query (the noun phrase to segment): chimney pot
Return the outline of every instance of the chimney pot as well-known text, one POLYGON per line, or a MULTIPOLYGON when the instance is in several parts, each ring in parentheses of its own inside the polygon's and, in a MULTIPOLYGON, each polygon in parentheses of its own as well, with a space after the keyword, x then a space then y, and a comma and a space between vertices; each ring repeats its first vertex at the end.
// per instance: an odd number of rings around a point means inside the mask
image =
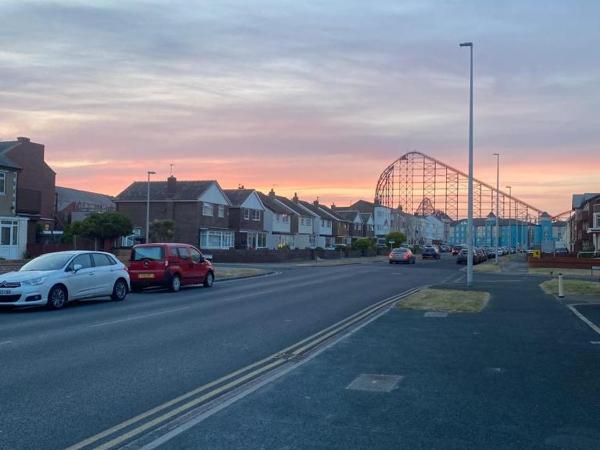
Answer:
POLYGON ((275 195, 275 192, 273 188, 269 191, 269 196, 272 197, 276 196, 275 195))
POLYGON ((30 142, 30 138, 26 137, 24 137, 20 136, 22 137, 17 137, 17 141, 22 142, 30 142))

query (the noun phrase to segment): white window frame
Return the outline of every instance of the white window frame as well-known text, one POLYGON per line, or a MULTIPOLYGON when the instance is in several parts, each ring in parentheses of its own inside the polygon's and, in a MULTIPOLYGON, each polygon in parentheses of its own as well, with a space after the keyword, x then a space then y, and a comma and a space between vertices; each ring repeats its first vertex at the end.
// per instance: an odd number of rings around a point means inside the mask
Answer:
POLYGON ((218 205, 218 217, 220 218, 224 218, 225 216, 225 206, 223 205, 218 205))
POLYGON ((250 210, 246 208, 243 208, 243 216, 244 220, 250 220, 250 210))
POLYGON ((6 195, 6 186, 7 174, 9 174, 5 171, 0 171, 0 195, 6 195))
POLYGON ((202 211, 202 215, 208 217, 213 217, 214 215, 214 206, 212 203, 204 202, 203 201, 202 211), (208 208, 210 208, 210 213, 208 213, 208 208))
POLYGON ((261 216, 260 211, 261 210, 252 209, 252 220, 257 222, 260 221, 261 216))

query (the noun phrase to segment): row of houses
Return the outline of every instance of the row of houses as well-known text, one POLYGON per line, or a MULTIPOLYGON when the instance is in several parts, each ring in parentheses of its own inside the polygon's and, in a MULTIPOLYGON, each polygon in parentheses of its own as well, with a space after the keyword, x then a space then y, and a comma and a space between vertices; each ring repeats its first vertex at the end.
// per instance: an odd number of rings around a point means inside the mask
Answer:
POLYGON ((391 231, 389 214, 384 213, 387 209, 374 203, 362 201, 346 207, 327 206, 316 200, 312 202, 300 199, 297 194, 290 198, 278 195, 272 190, 266 194, 256 190, 242 187, 235 189, 223 189, 216 180, 180 181, 174 176, 170 176, 166 181, 134 182, 115 198, 116 210, 130 219, 134 227, 134 236, 127 237, 126 242, 131 245, 136 240, 144 240, 147 208, 151 222, 155 220, 170 220, 174 222, 174 240, 198 245, 203 249, 223 249, 236 248, 240 249, 313 248, 332 248, 351 245, 356 239, 364 237, 382 238, 391 231))

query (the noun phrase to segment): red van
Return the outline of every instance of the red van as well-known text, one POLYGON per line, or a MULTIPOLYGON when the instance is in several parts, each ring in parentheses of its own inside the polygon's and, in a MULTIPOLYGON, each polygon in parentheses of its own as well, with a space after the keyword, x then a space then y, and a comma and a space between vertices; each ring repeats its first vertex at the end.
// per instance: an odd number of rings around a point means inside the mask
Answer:
POLYGON ((214 280, 214 270, 211 262, 205 258, 197 248, 188 244, 166 243, 136 244, 132 249, 128 268, 132 290, 139 292, 145 287, 156 286, 164 286, 175 292, 179 291, 182 286, 189 285, 202 284, 206 287, 212 287, 214 280))

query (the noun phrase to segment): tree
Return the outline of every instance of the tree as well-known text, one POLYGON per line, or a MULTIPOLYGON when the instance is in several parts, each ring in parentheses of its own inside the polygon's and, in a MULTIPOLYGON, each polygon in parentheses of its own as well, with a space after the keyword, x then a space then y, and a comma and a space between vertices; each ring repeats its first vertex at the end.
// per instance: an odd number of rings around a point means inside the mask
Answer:
POLYGON ((391 232, 387 234, 385 238, 387 243, 393 241, 392 246, 394 248, 399 247, 406 241, 406 237, 404 233, 400 232, 391 232))
POLYGON ((360 238, 353 242, 352 246, 354 250, 361 250, 363 254, 369 249, 371 248, 373 243, 372 243, 371 239, 367 238, 360 238))
POLYGON ((174 229, 175 225, 174 221, 170 220, 157 220, 159 219, 153 221, 150 225, 149 230, 150 238, 152 242, 168 242, 173 240, 174 234, 174 229))
POLYGON ((106 241, 111 241, 122 236, 126 236, 132 234, 132 225, 129 219, 125 216, 117 212, 105 212, 101 213, 96 213, 92 214, 80 222, 76 222, 71 225, 68 230, 72 236, 81 236, 95 241, 95 246, 100 241, 104 249, 106 241))

